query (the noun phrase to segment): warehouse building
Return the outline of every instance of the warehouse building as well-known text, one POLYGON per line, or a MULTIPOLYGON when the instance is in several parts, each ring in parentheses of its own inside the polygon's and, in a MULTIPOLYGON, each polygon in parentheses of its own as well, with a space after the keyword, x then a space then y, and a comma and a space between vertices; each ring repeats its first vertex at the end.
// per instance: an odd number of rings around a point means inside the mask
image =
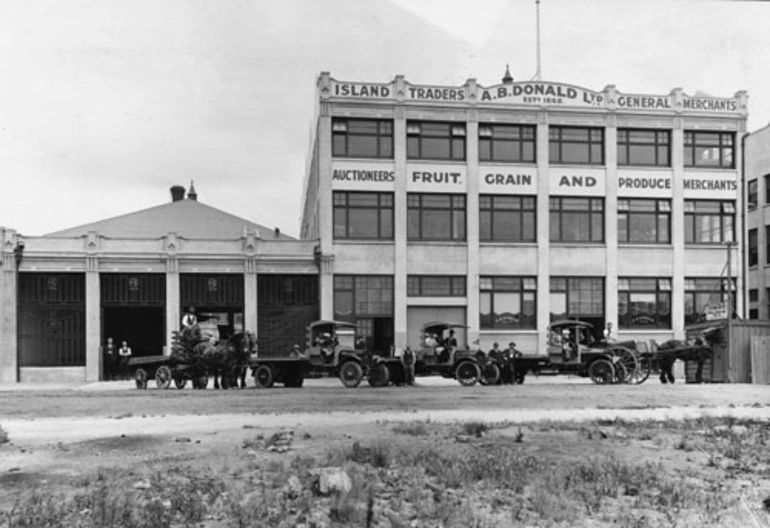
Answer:
MULTIPOLYGON (((514 82, 507 70, 501 84, 485 87, 470 78, 463 86, 429 86, 410 84, 402 75, 387 83, 339 81, 322 72, 317 81, 317 120, 305 182, 301 238, 320 241, 321 316, 355 322, 375 349, 419 344, 420 324, 436 319, 467 325, 459 340, 484 349, 514 341, 525 353, 544 353, 550 321, 574 317, 592 323, 598 338, 608 323, 613 323, 613 337, 663 340, 683 337, 686 324, 715 316, 724 308, 730 281, 735 291, 743 287, 740 259, 742 243, 741 140, 747 120, 747 94, 739 91, 732 97, 691 96, 676 88, 666 95, 626 94, 611 85, 599 91, 557 82, 514 82)), ((742 310, 741 296, 735 296, 736 309, 742 310)))
POLYGON ((747 237, 745 256, 745 263, 747 275, 747 314, 750 319, 770 319, 770 245, 770 183, 770 124, 748 135, 745 140, 746 165, 745 170, 746 194, 746 215, 747 237))
POLYGON ((0 228, 3 258, 0 273, 0 382, 53 381, 57 382, 94 381, 102 377, 102 347, 111 336, 116 343, 127 341, 135 357, 169 353, 173 331, 178 330, 184 310, 194 305, 199 323, 205 323, 224 337, 240 329, 257 333, 261 350, 277 354, 304 340, 305 325, 319 316, 318 267, 314 241, 302 241, 199 202, 193 187, 185 196, 185 187, 173 186, 171 201, 152 208, 37 237, 24 236, 9 228, 0 228))

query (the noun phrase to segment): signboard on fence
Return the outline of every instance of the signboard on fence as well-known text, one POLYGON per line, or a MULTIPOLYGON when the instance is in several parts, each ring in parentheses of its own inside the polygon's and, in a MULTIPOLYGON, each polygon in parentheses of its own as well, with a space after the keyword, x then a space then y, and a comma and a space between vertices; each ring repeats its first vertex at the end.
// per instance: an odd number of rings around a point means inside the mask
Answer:
POLYGON ((705 320, 709 321, 714 320, 728 319, 728 306, 726 302, 707 305, 705 308, 705 320))

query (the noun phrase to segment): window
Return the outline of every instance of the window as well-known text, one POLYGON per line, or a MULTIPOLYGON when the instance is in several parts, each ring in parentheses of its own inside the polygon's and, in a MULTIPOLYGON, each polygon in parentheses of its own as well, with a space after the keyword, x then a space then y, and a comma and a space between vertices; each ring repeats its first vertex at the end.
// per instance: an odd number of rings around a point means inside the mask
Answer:
POLYGON ((480 241, 518 242, 536 242, 536 201, 534 196, 480 195, 480 241))
POLYGON ((749 292, 749 301, 752 302, 758 302, 759 300, 759 290, 757 289, 750 289, 749 292))
POLYGON ((555 242, 604 242, 604 203, 602 198, 550 197, 550 241, 555 242))
POLYGON ((604 130, 600 128, 586 128, 551 126, 549 130, 549 158, 551 163, 558 164, 591 164, 600 165, 604 163, 604 130))
POLYGON ((757 266, 759 258, 758 257, 758 229, 750 229, 748 233, 748 266, 757 266))
POLYGON ((707 243, 720 243, 734 240, 735 232, 735 203, 731 201, 707 201, 685 200, 684 204, 685 212, 685 242, 690 244, 707 243))
MULTIPOLYGON (((604 280, 600 277, 550 277, 550 315, 552 321, 567 318, 575 318, 589 320, 604 316, 604 280)), ((603 328, 603 321, 600 326, 603 328)))
POLYGON ((465 160, 466 136, 466 130, 465 123, 420 122, 411 121, 407 123, 407 159, 447 160, 465 160))
POLYGON ((759 310, 758 306, 759 300, 759 289, 749 289, 749 304, 750 302, 749 311, 749 319, 759 319, 759 310))
POLYGON ((624 199, 618 198, 618 242, 670 244, 671 204, 669 200, 624 199))
POLYGON ((635 166, 655 166, 666 167, 670 166, 670 131, 627 129, 618 129, 617 148, 618 165, 635 166))
MULTIPOLYGON (((707 313, 714 313, 715 310, 727 302, 728 295, 727 290, 727 279, 723 278, 685 278, 685 324, 691 324, 701 322, 707 320, 707 313)), ((736 283, 734 278, 732 282, 733 300, 733 310, 735 310, 736 296, 736 283)))
POLYGON ((770 264, 770 226, 765 226, 765 237, 766 249, 765 262, 766 264, 770 264))
POLYGON ((455 240, 464 241, 466 237, 466 195, 454 194, 431 194, 409 193, 407 197, 407 211, 408 217, 407 236, 409 240, 455 240))
POLYGON ((748 182, 747 197, 747 206, 751 209, 755 208, 758 204, 758 179, 753 179, 748 182))
POLYGON ((451 297, 464 297, 466 294, 466 278, 463 276, 438 276, 416 275, 409 275, 407 278, 407 296, 414 296, 451 297))
POLYGON ((393 159, 393 123, 389 120, 376 120, 332 118, 332 151, 334 157, 386 158, 393 159))
POLYGON ((344 321, 355 322, 358 317, 384 316, 393 316, 394 293, 392 276, 348 275, 334 275, 334 319, 344 321))
POLYGON ((768 174, 764 176, 765 188, 765 202, 766 204, 770 204, 770 174, 768 174))
POLYGON ((619 326, 623 328, 671 328, 671 279, 665 278, 618 278, 618 304, 619 326))
POLYGON ((480 277, 480 328, 485 329, 503 329, 536 328, 536 279, 532 277, 480 277))
POLYGON ((393 193, 342 192, 337 191, 333 192, 334 223, 334 239, 370 239, 393 240, 393 193))
POLYGON ((536 154, 535 143, 535 126, 529 125, 502 125, 480 124, 479 129, 479 161, 534 163, 536 154))
POLYGON ((689 167, 701 167, 734 168, 734 132, 706 132, 684 131, 684 166, 689 167))

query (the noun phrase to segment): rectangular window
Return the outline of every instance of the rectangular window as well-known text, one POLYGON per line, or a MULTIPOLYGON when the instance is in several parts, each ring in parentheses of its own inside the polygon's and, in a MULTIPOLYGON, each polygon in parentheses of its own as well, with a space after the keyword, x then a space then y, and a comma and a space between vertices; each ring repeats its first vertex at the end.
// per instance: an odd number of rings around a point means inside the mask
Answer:
MULTIPOLYGON (((587 320, 595 319, 604 317, 604 279, 600 277, 550 277, 550 315, 552 321, 561 319, 572 318, 587 320)), ((603 327, 603 320, 599 331, 603 327)))
MULTIPOLYGON (((707 320, 707 315, 726 303, 728 298, 727 285, 727 278, 685 278, 685 324, 693 324, 707 320)), ((735 310, 736 302, 736 279, 732 280, 732 290, 733 310, 735 310)))
POLYGON ((408 193, 407 198, 407 240, 445 240, 464 241, 466 237, 466 196, 459 194, 408 193))
POLYGON ((393 240, 393 233, 394 212, 393 205, 393 193, 375 193, 334 191, 333 199, 334 239, 343 239, 393 240))
POLYGON ((376 158, 393 159, 393 120, 380 120, 332 118, 332 149, 333 157, 376 158))
POLYGON ((694 244, 722 243, 735 240, 735 202, 728 201, 684 200, 685 214, 685 243, 694 244))
POLYGON ((411 297, 427 296, 430 297, 462 297, 466 296, 466 278, 463 276, 438 276, 416 275, 409 275, 407 278, 407 295, 411 297))
POLYGON ((618 129, 617 150, 618 165, 625 166, 649 166, 670 167, 670 131, 662 130, 618 129))
POLYGON ((699 167, 734 168, 735 140, 735 134, 731 132, 718 132, 684 131, 684 166, 689 167, 699 167))
POLYGON ((766 204, 770 204, 770 174, 768 174, 764 176, 765 188, 765 202, 766 204))
POLYGON ((535 163, 536 126, 531 125, 521 125, 479 124, 479 161, 535 163))
POLYGON ((550 241, 555 242, 593 242, 598 243, 604 241, 604 200, 600 198, 551 197, 549 201, 550 205, 550 241))
POLYGON ((757 289, 750 289, 749 292, 749 302, 758 302, 759 300, 759 290, 757 289))
POLYGON ((480 328, 485 329, 536 329, 536 277, 482 277, 480 279, 480 328))
POLYGON ((407 121, 407 158, 419 160, 451 160, 464 161, 466 146, 466 128, 465 123, 449 123, 417 121, 407 121))
POLYGON ((765 239, 766 247, 765 264, 770 264, 770 226, 765 226, 765 239))
POLYGON ((480 241, 517 242, 536 242, 536 200, 533 196, 486 195, 479 196, 480 204, 480 241))
POLYGON ((391 317, 393 313, 394 297, 393 276, 362 275, 334 275, 334 319, 342 321, 355 322, 358 317, 391 317))
POLYGON ((670 234, 671 216, 671 200, 623 199, 619 197, 617 206, 618 212, 618 242, 661 244, 668 244, 671 240, 670 234))
POLYGON ((758 229, 750 229, 748 233, 748 266, 757 266, 759 258, 758 257, 758 229))
POLYGON ((758 204, 758 179, 753 179, 748 182, 747 195, 747 206, 751 209, 755 208, 758 204))
POLYGON ((604 161, 604 128, 589 128, 573 127, 551 126, 549 130, 549 161, 554 164, 583 164, 602 165, 604 161))
POLYGON ((658 328, 671 329, 671 278, 618 278, 618 304, 619 326, 623 328, 658 328))

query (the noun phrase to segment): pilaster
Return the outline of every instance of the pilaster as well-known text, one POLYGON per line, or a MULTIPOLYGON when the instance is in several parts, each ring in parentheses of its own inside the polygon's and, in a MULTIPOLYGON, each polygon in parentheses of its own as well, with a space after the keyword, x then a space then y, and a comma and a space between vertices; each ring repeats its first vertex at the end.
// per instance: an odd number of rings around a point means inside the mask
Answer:
POLYGON ((85 373, 86 381, 91 382, 100 380, 102 372, 101 333, 101 302, 99 268, 99 260, 96 254, 98 248, 97 237, 87 236, 86 259, 85 288, 86 334, 85 338, 86 354, 86 368, 85 373))
MULTIPOLYGON (((605 324, 610 321, 615 329, 619 328, 618 323, 618 236, 617 205, 618 197, 617 156, 617 129, 616 116, 613 112, 606 117, 605 136, 606 195, 605 200, 605 238, 606 248, 605 309, 605 324)), ((608 87, 608 91, 613 95, 614 87, 608 87)))
POLYGON ((247 257, 244 263, 244 330, 253 333, 258 336, 258 290, 257 267, 257 260, 253 257, 247 257))
MULTIPOLYGON (((332 171, 332 144, 330 104, 322 100, 319 106, 318 128, 316 132, 318 155, 319 174, 318 189, 318 221, 320 226, 333 226, 332 185, 331 181, 332 171)), ((333 269, 326 269, 331 267, 332 258, 328 267, 321 266, 320 284, 321 318, 326 319, 333 319, 334 310, 333 303, 334 294, 333 289, 333 269)), ((333 240, 333 228, 320 229, 320 246, 319 250, 324 257, 333 255, 334 251, 333 240)))
POLYGON ((0 272, 0 382, 15 382, 19 381, 18 370, 17 331, 17 312, 18 308, 17 295, 18 274, 16 254, 22 255, 17 245, 21 240, 14 230, 0 228, 2 246, 0 250, 2 257, 0 272))
POLYGON ((468 325, 467 338, 469 345, 479 341, 480 335, 480 314, 479 305, 480 301, 479 286, 480 254, 479 227, 479 185, 478 142, 478 112, 475 108, 467 111, 466 152, 468 181, 467 182, 466 217, 467 253, 468 257, 466 286, 467 290, 467 303, 466 324, 468 325))
MULTIPOLYGON (((685 245, 684 210, 684 121, 682 116, 675 116, 673 122, 671 144, 671 158, 673 174, 673 195, 671 216, 672 260, 673 275, 672 280, 672 305, 671 309, 672 321, 672 328, 675 339, 683 339, 685 335, 684 327, 685 323, 685 293, 685 245)), ((678 87, 672 91, 677 109, 682 108, 683 91, 678 87)))
MULTIPOLYGON (((407 276, 409 272, 407 264, 408 260, 407 227, 407 183, 406 124, 406 114, 403 106, 396 106, 394 113, 394 155, 395 177, 394 217, 394 346, 402 348, 408 345, 410 336, 407 335, 407 276)), ((403 82, 403 78, 396 78, 397 88, 403 82)))
POLYGON ((173 340, 173 332, 178 330, 181 323, 180 296, 180 282, 178 261, 175 255, 168 255, 166 258, 166 329, 165 354, 170 354, 173 340))
POLYGON ((550 257, 549 194, 549 140, 548 113, 544 110, 538 113, 537 133, 537 198, 537 259, 537 327, 538 337, 537 351, 543 351, 547 349, 547 329, 550 324, 550 257))

